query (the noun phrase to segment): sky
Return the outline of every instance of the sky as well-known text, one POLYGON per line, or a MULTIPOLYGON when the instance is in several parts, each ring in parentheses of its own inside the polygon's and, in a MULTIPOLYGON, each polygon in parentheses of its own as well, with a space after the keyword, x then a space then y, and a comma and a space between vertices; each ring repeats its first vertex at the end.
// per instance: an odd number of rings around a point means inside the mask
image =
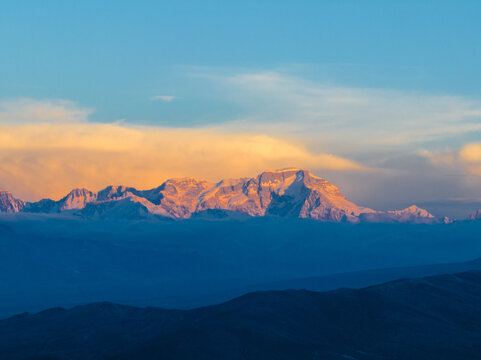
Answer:
POLYGON ((147 188, 154 187, 171 177, 194 176, 213 181, 228 177, 253 176, 262 171, 294 166, 306 168, 338 185, 348 198, 362 205, 383 209, 394 209, 412 204, 425 205, 432 211, 464 216, 467 207, 481 205, 481 25, 481 2, 477 1, 212 1, 134 1, 4 0, 0 6, 0 186, 24 199, 59 198, 76 186, 98 190, 112 183, 147 188))

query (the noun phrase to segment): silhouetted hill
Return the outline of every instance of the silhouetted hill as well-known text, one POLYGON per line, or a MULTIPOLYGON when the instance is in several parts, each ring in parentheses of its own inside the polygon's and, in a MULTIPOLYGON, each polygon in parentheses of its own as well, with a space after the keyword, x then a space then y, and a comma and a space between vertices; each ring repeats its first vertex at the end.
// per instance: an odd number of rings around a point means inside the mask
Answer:
POLYGON ((233 293, 238 292, 238 295, 250 292, 272 290, 302 289, 314 291, 326 291, 333 290, 344 287, 353 288, 360 288, 378 284, 399 279, 416 278, 444 274, 451 274, 474 270, 481 270, 481 258, 465 262, 433 264, 418 266, 386 268, 331 274, 323 276, 313 277, 298 278, 254 285, 231 291, 233 293))
POLYGON ((481 272, 467 272, 454 275, 444 275, 412 280, 400 280, 358 290, 344 289, 323 293, 300 290, 259 292, 249 294, 219 305, 188 311, 169 311, 153 308, 138 308, 105 303, 97 303, 68 310, 56 308, 33 315, 24 314, 0 321, 0 358, 5 359, 192 359, 360 359, 479 359, 481 348, 481 272))

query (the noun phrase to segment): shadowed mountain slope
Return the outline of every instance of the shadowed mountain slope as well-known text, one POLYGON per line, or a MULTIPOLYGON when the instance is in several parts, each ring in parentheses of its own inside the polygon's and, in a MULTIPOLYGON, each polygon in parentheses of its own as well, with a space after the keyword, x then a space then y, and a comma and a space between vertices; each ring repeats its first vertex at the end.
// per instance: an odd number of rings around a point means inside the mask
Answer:
POLYGON ((456 263, 452 263, 434 264, 419 266, 388 268, 377 269, 331 274, 323 276, 291 279, 268 283, 258 284, 240 289, 233 290, 230 297, 239 296, 248 292, 274 290, 303 289, 313 291, 328 291, 346 287, 351 288, 361 288, 399 279, 416 278, 444 274, 451 274, 476 270, 481 272, 481 257, 472 261, 456 263))
POLYGON ((478 359, 481 348, 481 272, 468 272, 454 275, 446 275, 410 280, 401 280, 358 290, 344 289, 323 293, 299 290, 262 292, 252 293, 219 305, 188 311, 169 311, 152 308, 137 308, 105 303, 99 303, 69 309, 52 309, 34 315, 24 314, 0 321, 0 358, 13 360, 20 359, 238 359, 354 359, 362 360, 395 359, 478 359))

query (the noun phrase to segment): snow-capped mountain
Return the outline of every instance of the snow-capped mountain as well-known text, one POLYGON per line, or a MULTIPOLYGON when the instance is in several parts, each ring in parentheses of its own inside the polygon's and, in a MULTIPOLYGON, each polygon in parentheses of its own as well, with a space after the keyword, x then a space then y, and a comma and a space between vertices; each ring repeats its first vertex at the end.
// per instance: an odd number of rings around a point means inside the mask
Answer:
POLYGON ((119 215, 130 217, 135 213, 141 217, 150 214, 177 219, 189 218, 194 214, 215 210, 240 213, 252 216, 275 216, 301 218, 309 218, 321 221, 348 222, 369 221, 434 222, 435 218, 425 210, 414 206, 402 210, 390 211, 378 211, 357 205, 347 200, 338 188, 324 179, 320 178, 305 170, 292 168, 274 171, 266 171, 253 178, 225 179, 215 184, 193 178, 170 179, 152 190, 138 190, 132 187, 118 186, 109 186, 97 193, 84 189, 75 189, 59 201, 47 199, 15 207, 15 211, 37 212, 46 213, 68 211, 78 211, 85 216, 102 216, 113 211, 119 215))
POLYGON ((63 198, 57 201, 49 199, 44 199, 34 203, 26 203, 23 211, 30 212, 47 213, 64 211, 66 210, 83 209, 89 203, 97 201, 97 194, 86 189, 74 189, 68 194, 63 198))
POLYGON ((6 190, 0 189, 0 212, 6 212, 13 213, 21 211, 24 207, 25 203, 21 200, 14 198, 12 194, 6 190))
MULTIPOLYGON (((360 215, 361 220, 365 221, 374 222, 402 222, 425 223, 430 223, 436 221, 435 217, 426 210, 419 207, 415 205, 409 207, 401 210, 387 211, 383 212, 381 211, 377 211, 373 213, 364 213, 360 215)), ((446 223, 449 221, 445 219, 442 219, 438 221, 446 223)))
POLYGON ((196 212, 209 209, 222 209, 245 213, 254 216, 274 215, 288 217, 312 218, 317 220, 332 221, 350 220, 357 217, 360 213, 374 212, 374 210, 358 206, 345 198, 337 187, 305 170, 295 169, 287 169, 285 170, 265 172, 254 178, 247 178, 231 180, 223 180, 210 189, 201 194, 196 208, 196 212))

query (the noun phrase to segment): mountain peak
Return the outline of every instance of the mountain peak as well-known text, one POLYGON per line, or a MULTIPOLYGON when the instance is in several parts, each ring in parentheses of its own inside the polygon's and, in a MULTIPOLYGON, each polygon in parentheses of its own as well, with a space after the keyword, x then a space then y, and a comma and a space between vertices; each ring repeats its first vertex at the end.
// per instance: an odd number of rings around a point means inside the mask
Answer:
POLYGON ((25 206, 25 202, 19 199, 14 198, 14 197, 10 192, 6 190, 0 189, 0 212, 6 212, 15 213, 21 211, 25 206))
POLYGON ((201 195, 197 211, 201 211, 209 209, 221 209, 245 213, 254 216, 261 216, 268 215, 310 218, 326 221, 339 221, 344 217, 356 216, 363 212, 374 211, 369 209, 360 207, 346 200, 338 188, 323 179, 313 175, 309 171, 297 168, 288 168, 274 171, 266 171, 253 178, 247 178, 223 180, 216 184, 216 186, 201 195))
POLYGON ((164 184, 167 183, 171 183, 180 184, 184 183, 185 184, 193 184, 204 183, 208 183, 208 181, 202 179, 198 179, 193 177, 181 177, 177 178, 171 178, 165 181, 164 184))
POLYGON ((90 190, 83 188, 78 188, 71 190, 67 196, 60 200, 61 203, 60 210, 64 210, 83 209, 86 205, 86 204, 96 200, 97 198, 97 194, 90 191, 90 190))
POLYGON ((301 171, 303 172, 307 172, 309 171, 300 168, 290 167, 286 168, 278 169, 270 171, 269 170, 264 172, 268 172, 279 173, 288 172, 297 172, 301 171))
POLYGON ((88 194, 92 194, 94 193, 85 188, 74 188, 76 189, 72 189, 67 195, 67 197, 70 196, 82 196, 88 194))
POLYGON ((398 212, 408 214, 410 214, 428 218, 433 218, 435 217, 426 210, 419 207, 415 205, 412 205, 398 212))
POLYGON ((124 198, 126 193, 128 190, 128 188, 124 186, 116 185, 109 185, 104 189, 98 192, 97 195, 97 201, 108 201, 117 199, 124 198))
POLYGON ((478 210, 469 215, 468 220, 481 220, 481 209, 478 209, 478 210))
POLYGON ((309 171, 304 169, 291 167, 292 168, 286 168, 274 170, 269 170, 265 171, 260 174, 261 176, 267 174, 282 174, 286 176, 290 176, 297 175, 308 177, 310 176, 312 177, 316 177, 309 171))
POLYGON ((321 178, 315 175, 311 172, 308 170, 300 168, 290 167, 291 168, 276 169, 278 170, 271 171, 267 171, 265 172, 282 173, 299 173, 305 176, 313 177, 321 179, 321 178))
MULTIPOLYGON (((67 210, 82 210, 89 206, 88 213, 97 214, 95 207, 103 206, 102 211, 114 211, 130 214, 137 210, 167 217, 180 219, 189 218, 194 214, 208 210, 219 210, 242 213, 252 216, 274 216, 307 218, 323 221, 347 221, 351 222, 368 221, 425 221, 435 219, 427 211, 414 205, 402 210, 383 212, 360 206, 346 199, 338 187, 304 169, 292 167, 277 170, 265 171, 254 177, 222 180, 214 184, 204 180, 191 177, 173 178, 167 180, 158 187, 148 190, 138 190, 132 187, 110 185, 97 193, 84 188, 74 189, 59 201, 45 200, 35 203, 28 203, 25 211, 36 212, 57 212, 67 210), (118 204, 104 205, 126 199, 129 200, 118 204), (141 206, 132 206, 132 202, 141 206)), ((9 193, 3 192, 3 208, 18 211, 23 208, 23 201, 13 206, 14 200, 9 193)))

